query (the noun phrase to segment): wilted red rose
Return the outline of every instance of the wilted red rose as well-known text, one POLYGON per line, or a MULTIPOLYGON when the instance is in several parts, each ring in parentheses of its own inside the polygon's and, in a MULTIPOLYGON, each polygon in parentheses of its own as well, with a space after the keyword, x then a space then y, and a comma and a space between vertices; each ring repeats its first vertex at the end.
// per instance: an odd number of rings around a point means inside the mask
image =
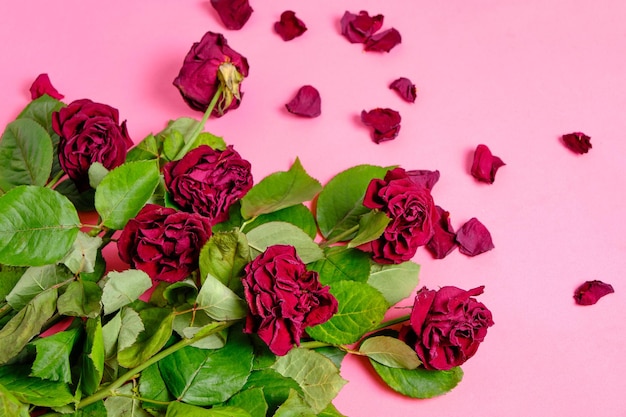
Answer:
POLYGON ((293 39, 302 35, 307 29, 306 25, 303 21, 296 17, 295 12, 288 10, 282 13, 279 21, 275 23, 274 28, 277 34, 279 34, 284 41, 289 41, 293 39))
POLYGON ((378 108, 368 111, 363 110, 361 113, 361 120, 365 125, 373 128, 372 134, 372 138, 376 144, 382 142, 392 140, 396 138, 400 129, 401 117, 398 111, 387 108, 378 108))
POLYGON ((426 246, 426 247, 435 259, 443 259, 456 248, 457 245, 455 233, 450 221, 450 213, 438 206, 436 206, 436 216, 433 220, 433 224, 434 234, 426 246))
POLYGON ((397 92, 403 100, 412 103, 416 101, 417 93, 416 86, 412 83, 410 79, 404 77, 400 77, 392 82, 389 87, 391 89, 397 92))
POLYGON ((82 99, 72 102, 67 106, 52 114, 52 127, 55 133, 59 135, 58 154, 59 161, 62 169, 74 182, 79 190, 83 191, 89 188, 88 170, 92 163, 99 162, 109 170, 118 166, 125 162, 127 150, 134 145, 128 134, 125 121, 120 124, 118 110, 105 104, 97 103, 87 99, 82 99))
POLYGON ((615 292, 611 285, 598 280, 594 280, 592 281, 587 281, 581 285, 575 290, 574 297, 576 304, 581 305, 592 305, 598 302, 598 300, 604 296, 615 292))
POLYGON ((471 175, 478 180, 487 183, 493 183, 495 180, 495 176, 498 169, 506 164, 498 157, 493 155, 487 146, 483 144, 479 144, 474 152, 473 163, 471 169, 471 175))
POLYGON ((211 0, 211 4, 218 14, 225 27, 232 30, 240 30, 249 19, 253 11, 248 1, 249 0, 211 0))
POLYGON ((456 240, 459 246, 459 251, 464 254, 470 256, 475 256, 490 250, 495 247, 493 243, 491 235, 487 228, 476 218, 471 218, 456 232, 456 240))
POLYGON ((288 111, 293 114, 300 116, 312 118, 317 117, 321 114, 321 98, 319 92, 313 86, 305 85, 300 88, 294 98, 290 102, 285 105, 288 111))
POLYGON ((373 254, 373 260, 379 263, 396 264, 410 260, 415 254, 418 247, 426 244, 432 238, 434 231, 432 222, 436 214, 433 200, 429 190, 411 180, 403 168, 395 168, 387 173, 384 179, 374 179, 369 184, 364 197, 363 205, 368 208, 380 210, 388 216, 391 220, 382 235, 377 239, 371 242, 362 249, 370 249, 373 254))
POLYGON ((30 88, 31 98, 34 100, 40 97, 45 94, 55 99, 60 100, 65 97, 57 91, 55 87, 51 83, 48 74, 43 73, 38 76, 33 83, 30 88))
POLYGON ((216 150, 207 145, 202 145, 190 151, 180 160, 170 162, 165 165, 163 170, 166 187, 173 200, 182 210, 197 213, 209 218, 212 225, 228 219, 228 210, 230 206, 244 196, 253 184, 250 163, 239 155, 232 146, 228 146, 224 151, 216 150))
POLYGON ((221 84, 223 88, 222 96, 216 107, 212 110, 212 115, 219 117, 229 110, 238 108, 242 97, 239 91, 239 86, 244 77, 248 75, 249 66, 246 58, 228 46, 227 41, 223 35, 211 32, 207 32, 202 38, 200 42, 194 43, 185 58, 179 73, 173 83, 179 90, 183 98, 192 109, 205 112, 221 84), (229 75, 225 74, 224 66, 229 66, 229 75), (237 91, 225 91, 230 88, 237 91), (227 76, 231 80, 223 80, 227 76))
POLYGON ((373 35, 366 40, 364 49, 367 51, 384 52, 388 52, 392 49, 397 45, 401 43, 401 34, 394 28, 392 28, 373 35))
POLYGON ((147 203, 135 217, 127 222, 118 240, 118 249, 121 260, 128 263, 134 268, 144 271, 155 281, 177 282, 187 277, 197 268, 200 250, 211 236, 211 226, 208 219, 196 213, 188 213, 147 203))
POLYGON ((436 291, 424 288, 419 291, 416 296, 409 323, 401 329, 399 337, 415 350, 424 367, 433 370, 447 370, 461 365, 469 359, 476 353, 480 343, 484 341, 488 328, 494 324, 490 310, 482 303, 473 298, 483 293, 483 286, 466 291, 452 286, 445 286, 436 291))
POLYGON ((269 347, 275 355, 284 355, 295 345, 299 345, 307 327, 313 326, 326 322, 337 312, 338 305, 336 299, 329 291, 329 287, 320 285, 318 273, 314 271, 307 271, 306 266, 297 255, 294 247, 285 245, 269 246, 265 251, 246 266, 243 281, 244 293, 249 309, 244 329, 245 333, 256 333, 269 347))
POLYGON ((581 132, 574 132, 562 136, 562 140, 566 147, 576 153, 580 154, 584 154, 588 152, 592 147, 589 136, 581 132))
POLYGON ((382 27, 384 16, 380 14, 370 17, 367 11, 360 11, 358 15, 350 12, 346 11, 341 20, 341 33, 350 43, 364 43, 376 32, 382 27))

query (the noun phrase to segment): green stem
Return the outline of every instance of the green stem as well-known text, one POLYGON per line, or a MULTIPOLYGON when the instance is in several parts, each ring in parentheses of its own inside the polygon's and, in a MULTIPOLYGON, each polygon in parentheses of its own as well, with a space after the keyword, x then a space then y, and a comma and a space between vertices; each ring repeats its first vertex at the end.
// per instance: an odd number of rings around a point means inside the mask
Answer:
POLYGON ((351 228, 341 233, 333 238, 320 243, 320 248, 325 248, 335 243, 345 240, 359 229, 359 225, 356 225, 351 228))
POLYGON ((397 318, 382 322, 375 328, 371 331, 373 332, 387 328, 392 326, 406 321, 410 319, 410 314, 406 314, 408 315, 401 316, 397 318))
POLYGON ((160 401, 142 397, 138 396, 116 393, 115 395, 120 397, 129 398, 136 401, 146 402, 151 403, 163 405, 168 405, 172 401, 160 401))
POLYGON ((56 186, 60 179, 62 178, 65 173, 61 170, 47 183, 46 187, 52 189, 56 186))

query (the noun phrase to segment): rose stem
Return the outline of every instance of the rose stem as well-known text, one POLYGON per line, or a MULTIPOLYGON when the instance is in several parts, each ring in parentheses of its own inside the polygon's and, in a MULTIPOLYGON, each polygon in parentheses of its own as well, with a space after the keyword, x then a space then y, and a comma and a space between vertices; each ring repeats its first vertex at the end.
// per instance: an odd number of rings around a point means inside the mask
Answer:
POLYGON ((359 225, 356 225, 351 228, 341 233, 335 237, 326 241, 320 243, 319 245, 321 248, 325 248, 335 243, 340 242, 343 240, 347 239, 348 237, 359 229, 359 225))

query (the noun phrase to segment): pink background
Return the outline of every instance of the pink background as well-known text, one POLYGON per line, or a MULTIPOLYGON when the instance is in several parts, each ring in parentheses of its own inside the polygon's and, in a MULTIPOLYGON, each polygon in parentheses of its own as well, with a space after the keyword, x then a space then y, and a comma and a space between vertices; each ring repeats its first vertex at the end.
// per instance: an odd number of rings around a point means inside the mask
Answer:
POLYGON ((450 394, 431 400, 406 399, 382 386, 361 358, 347 358, 341 373, 350 381, 334 403, 348 417, 371 416, 617 416, 626 415, 624 388, 626 337, 626 221, 626 176, 626 116, 626 7, 622 0, 521 0, 381 1, 368 0, 320 1, 252 1, 255 12, 242 31, 225 30, 207 1, 124 0, 92 1, 25 0, 0 3, 0 93, 0 121, 3 127, 28 103, 30 82, 40 73, 47 72, 67 102, 86 97, 118 108, 135 141, 162 129, 167 120, 184 116, 201 117, 187 107, 171 84, 189 47, 208 30, 224 33, 232 47, 248 58, 252 69, 243 86, 245 94, 241 108, 209 123, 207 129, 222 137, 251 162, 256 180, 276 170, 286 170, 297 155, 309 173, 323 182, 339 171, 356 164, 400 165, 408 169, 439 169, 442 178, 433 191, 436 202, 450 212, 456 228, 475 215, 492 231, 496 249, 472 259, 455 252, 443 260, 435 260, 423 249, 413 259, 422 265, 421 284, 432 288, 451 284, 468 289, 483 284, 487 289, 480 299, 492 309, 496 323, 475 357, 464 366, 465 378, 450 394), (385 14, 385 28, 396 27, 404 41, 388 54, 366 53, 339 35, 339 20, 345 10, 385 14), (402 113, 402 128, 396 141, 375 145, 358 118, 360 111, 389 106, 402 113), (283 106, 304 83, 316 86, 322 95, 322 117, 303 120, 287 113, 283 106), (493 185, 476 182, 469 174, 472 151, 482 142, 505 161, 493 185), (571 295, 579 283, 596 278, 612 284, 617 291, 589 307, 576 306, 571 295), (273 24, 285 9, 292 9, 310 28, 302 37, 286 43, 273 32, 273 24), (593 148, 587 155, 576 155, 560 144, 559 135, 580 130, 591 136, 593 148), (401 75, 417 83, 419 97, 415 104, 405 103, 386 86, 401 75))

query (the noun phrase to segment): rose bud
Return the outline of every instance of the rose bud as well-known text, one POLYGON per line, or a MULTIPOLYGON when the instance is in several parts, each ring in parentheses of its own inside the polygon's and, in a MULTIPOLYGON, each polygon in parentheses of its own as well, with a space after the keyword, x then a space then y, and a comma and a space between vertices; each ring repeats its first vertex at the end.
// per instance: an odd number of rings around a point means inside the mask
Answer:
POLYGON ((484 182, 492 184, 495 180, 495 176, 498 169, 506 164, 498 157, 493 155, 487 146, 480 143, 475 150, 471 170, 471 175, 478 180, 484 182))
POLYGON ((222 96, 213 110, 212 115, 219 117, 231 109, 236 109, 241 102, 240 85, 244 77, 248 75, 249 66, 246 58, 229 47, 227 41, 223 35, 211 32, 207 32, 203 37, 200 42, 194 43, 185 58, 179 73, 173 83, 179 90, 186 103, 195 110, 205 112, 220 87, 222 91, 222 96))
POLYGON ((302 35, 307 29, 307 28, 303 21, 296 17, 294 11, 288 10, 282 13, 279 21, 275 23, 274 28, 277 34, 279 34, 284 41, 289 41, 293 39, 302 35))
POLYGON ((317 89, 309 85, 305 85, 300 88, 294 98, 290 102, 285 105, 288 111, 291 113, 299 116, 313 118, 321 115, 321 98, 317 89))
POLYGON ((388 52, 397 45, 401 43, 401 35, 394 27, 385 31, 375 34, 366 40, 364 50, 367 51, 384 52, 388 52))
POLYGON ((392 140, 396 138, 400 129, 401 116, 397 111, 387 108, 377 108, 366 112, 364 109, 361 113, 361 120, 365 125, 373 128, 372 137, 375 143, 392 140))
POLYGON ((57 91, 53 86, 49 78, 48 74, 43 73, 38 76, 30 87, 31 99, 34 100, 40 97, 45 94, 55 99, 60 100, 65 97, 57 91))
POLYGON ((574 132, 562 136, 562 140, 566 147, 572 151, 579 154, 584 154, 588 152, 592 147, 590 141, 590 137, 585 134, 581 132, 574 132))
POLYGON ((614 289, 611 285, 598 280, 594 280, 592 281, 587 281, 581 285, 575 290, 574 297, 576 304, 581 305, 592 305, 597 303, 600 298, 611 293, 614 293, 614 289))
POLYGON ((134 144, 128 135, 125 121, 120 124, 118 110, 105 104, 96 103, 87 99, 82 99, 73 102, 58 111, 52 113, 52 130, 59 135, 58 154, 59 161, 62 169, 74 182, 80 191, 89 190, 88 170, 92 163, 99 162, 106 168, 110 170, 124 163, 127 151, 134 144))
POLYGON ((172 199, 183 211, 194 212, 202 215, 208 218, 212 225, 228 219, 228 208, 246 194, 253 184, 250 163, 239 155, 232 146, 228 146, 224 151, 216 150, 207 145, 202 145, 190 151, 180 160, 170 162, 165 165, 163 171, 166 188, 172 199))
POLYGON ((211 226, 208 219, 198 214, 182 212, 171 208, 167 208, 152 204, 148 204, 141 209, 136 217, 130 220, 123 229, 118 241, 118 248, 120 259, 128 263, 134 268, 144 271, 155 281, 176 282, 184 279, 197 269, 200 250, 211 236, 211 226))
POLYGON ((358 15, 346 11, 341 20, 341 34, 351 43, 363 43, 382 27, 384 16, 380 14, 372 17, 365 11, 360 11, 358 15))
POLYGON ((434 231, 432 222, 436 215, 435 206, 431 195, 428 189, 412 181, 403 168, 395 168, 387 173, 384 179, 374 179, 369 184, 364 197, 363 205, 368 208, 380 210, 391 219, 384 232, 380 237, 361 248, 373 252, 373 261, 385 264, 398 264, 410 260, 415 254, 418 247, 427 244, 433 235, 434 231))
POLYGON ((392 82, 389 87, 391 89, 397 92, 403 100, 411 103, 415 102, 417 95, 416 87, 409 79, 404 77, 400 77, 392 82))
POLYGON ((417 292, 409 323, 400 330, 399 338, 414 348, 424 367, 433 370, 447 370, 461 365, 474 355, 487 333, 487 329, 494 324, 490 310, 483 304, 477 301, 474 297, 483 293, 483 286, 467 291, 451 286, 445 286, 436 291, 424 288, 417 292))
POLYGON ((253 10, 249 4, 248 0, 211 0, 211 4, 218 14, 221 20, 227 29, 238 30, 242 28, 249 19, 253 11, 253 10))
POLYGON ((329 287, 320 285, 318 273, 314 271, 307 271, 306 266, 297 255, 294 247, 285 245, 269 246, 265 251, 246 266, 243 281, 244 293, 249 309, 244 328, 244 332, 251 334, 256 333, 269 347, 274 354, 283 356, 295 345, 299 345, 307 327, 313 326, 326 322, 337 312, 338 302, 329 291, 329 287))
POLYGON ((454 231, 450 221, 450 213, 438 206, 436 206, 436 216, 433 220, 433 224, 434 234, 426 246, 426 247, 435 259, 443 259, 457 247, 457 244, 454 231))
POLYGON ((488 251, 495 247, 492 240, 490 233, 486 227, 476 218, 472 218, 463 225, 456 233, 456 240, 459 246, 459 251, 464 254, 470 256, 475 256, 488 251))

